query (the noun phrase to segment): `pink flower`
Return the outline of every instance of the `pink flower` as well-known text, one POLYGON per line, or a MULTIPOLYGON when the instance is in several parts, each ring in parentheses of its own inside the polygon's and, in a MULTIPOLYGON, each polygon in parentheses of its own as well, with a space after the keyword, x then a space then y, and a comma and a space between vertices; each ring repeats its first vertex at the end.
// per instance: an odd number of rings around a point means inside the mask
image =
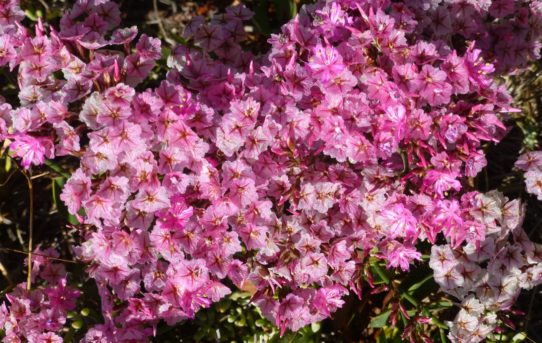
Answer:
POLYGON ((464 60, 458 56, 455 50, 448 55, 446 59, 443 63, 442 68, 446 73, 448 79, 454 88, 457 93, 463 94, 469 92, 469 80, 464 60))
MULTIPOLYGON (((529 288, 540 282, 540 251, 521 230, 524 206, 497 193, 466 192, 472 179, 485 165, 484 145, 500 141, 506 132, 501 113, 514 111, 504 86, 496 86, 491 73, 519 69, 539 56, 540 6, 536 4, 510 5, 509 1, 478 2, 450 1, 330 1, 306 7, 269 40, 269 51, 256 57, 246 47, 245 21, 254 13, 238 5, 211 19, 196 17, 183 33, 193 44, 177 46, 155 74, 151 72, 162 53, 161 40, 142 34, 136 42, 137 28, 116 29, 122 16, 118 5, 108 0, 78 1, 60 19, 60 31, 40 20, 28 31, 17 0, 0 3, 0 62, 17 74, 18 99, 0 99, 0 135, 11 141, 10 152, 26 168, 66 154, 58 165, 78 167, 63 187, 61 198, 81 223, 74 252, 88 267, 87 274, 96 280, 104 323, 91 328, 83 341, 150 341, 160 320, 172 326, 231 293, 226 283, 253 293, 252 300, 283 333, 324 319, 340 308, 349 290, 360 295, 363 279, 372 284, 366 257, 378 258, 392 268, 407 271, 428 243, 434 245, 429 263, 438 285, 463 305, 450 330, 450 338, 482 340, 494 327, 498 311, 510 309, 520 287, 529 288), (444 39, 453 31, 454 39, 444 39)), ((47 340, 63 332, 68 308, 73 311, 78 293, 66 285, 64 266, 37 254, 33 257, 32 292, 19 285, 7 297, 7 305, 0 308, 0 323, 8 341, 47 340)), ((527 153, 516 165, 525 172, 527 190, 540 196, 538 177, 541 168, 537 153, 527 153)), ((403 339, 424 340, 413 326, 406 326, 403 339)), ((401 304, 393 304, 391 321, 395 323, 399 310, 408 317, 401 304)))
POLYGON ((400 267, 404 271, 408 271, 411 263, 415 260, 421 260, 421 254, 415 248, 406 246, 401 244, 396 241, 391 241, 386 245, 384 250, 386 255, 387 263, 387 267, 393 267, 395 268, 400 267))
POLYGON ((198 260, 184 260, 175 266, 173 270, 171 270, 172 274, 172 279, 178 289, 185 291, 192 291, 197 289, 205 284, 209 279, 208 270, 206 269, 204 261, 198 260))
POLYGON ((126 71, 126 83, 129 85, 134 86, 138 84, 146 78, 154 66, 155 64, 154 60, 145 58, 138 53, 136 53, 129 56, 125 59, 125 63, 124 67, 126 71))
POLYGON ((532 170, 530 170, 525 173, 525 181, 527 192, 528 192, 534 195, 539 199, 537 200, 542 200, 542 170, 536 169, 532 170))
POLYGON ((325 279, 329 268, 325 256, 321 253, 309 253, 303 257, 295 267, 293 273, 294 278, 301 284, 310 284, 316 282, 320 282, 325 279))
POLYGON ((471 44, 468 49, 465 55, 465 64, 467 68, 468 73, 470 82, 478 87, 483 89, 488 87, 491 82, 491 80, 488 75, 492 73, 495 69, 493 65, 484 61, 483 57, 481 55, 482 51, 474 48, 474 44, 471 44))
POLYGON ((313 48, 311 56, 309 58, 309 62, 307 65, 313 76, 321 79, 323 83, 328 83, 333 78, 339 75, 345 68, 340 54, 334 47, 318 45, 313 48))
POLYGON ((403 237, 413 241, 417 239, 417 222, 412 214, 403 204, 397 203, 389 206, 381 212, 381 215, 384 220, 385 227, 390 238, 403 237))
POLYGON ((219 47, 223 42, 224 38, 223 33, 218 25, 202 25, 196 32, 194 36, 195 40, 205 49, 209 51, 212 51, 219 47))
POLYGON ((515 4, 514 1, 506 0, 493 0, 489 9, 489 13, 493 16, 497 18, 503 18, 510 14, 514 13, 515 8, 515 4))
POLYGON ((442 246, 434 245, 431 249, 431 255, 429 264, 431 268, 435 271, 445 270, 449 270, 457 265, 459 262, 454 255, 452 250, 450 246, 446 245, 442 246))
POLYGON ((450 189, 453 189, 458 192, 461 188, 461 184, 454 175, 448 172, 441 171, 435 170, 431 170, 427 172, 424 181, 424 189, 430 190, 434 192, 441 197, 444 197, 450 189))
POLYGON ((129 43, 134 39, 137 34, 138 30, 136 25, 131 27, 123 28, 119 28, 114 31, 111 36, 110 43, 113 44, 125 44, 129 43))
POLYGON ((255 185, 253 180, 249 178, 242 178, 231 182, 230 188, 230 198, 233 202, 235 204, 242 207, 246 206, 252 203, 258 199, 258 194, 257 194, 255 185))
POLYGON ((287 295, 285 299, 281 303, 277 312, 276 317, 276 324, 280 329, 282 337, 287 327, 298 328, 302 326, 303 320, 304 308, 305 303, 304 299, 291 293, 287 295))
POLYGON ((317 291, 313 301, 313 306, 321 313, 326 317, 333 313, 338 309, 341 308, 344 303, 342 299, 344 295, 348 294, 348 290, 342 286, 336 285, 334 286, 321 288, 317 291))
POLYGON ((444 104, 449 102, 452 91, 452 86, 446 82, 447 76, 445 72, 437 69, 429 65, 424 65, 419 74, 418 78, 420 85, 419 94, 431 105, 436 106, 444 104))
POLYGON ((521 155, 518 159, 515 164, 516 167, 524 171, 534 170, 538 169, 542 169, 542 151, 532 151, 521 155))
POLYGON ((63 341, 62 337, 51 332, 47 332, 49 333, 45 333, 38 335, 37 339, 36 337, 36 342, 51 343, 62 343, 63 341))
POLYGON ((136 209, 149 213, 153 213, 166 208, 170 206, 170 200, 167 193, 166 189, 162 187, 160 187, 153 189, 147 189, 139 191, 132 203, 132 206, 136 209))
POLYGON ((335 204, 336 200, 336 196, 341 187, 337 183, 327 182, 316 183, 314 190, 314 201, 312 204, 312 208, 317 211, 321 213, 325 213, 335 204))
POLYGON ((138 41, 136 45, 136 49, 139 54, 144 58, 155 60, 159 59, 161 56, 161 43, 160 39, 150 37, 146 34, 142 34, 138 41))
POLYGON ((240 236, 248 249, 260 249, 265 247, 267 234, 267 228, 263 226, 258 226, 250 223, 237 230, 240 236))
POLYGON ((9 37, 8 35, 2 35, 0 38, 0 66, 7 64, 16 58, 16 51, 14 45, 12 41, 9 37))
POLYGON ((85 201, 89 198, 91 191, 91 180, 80 168, 74 172, 70 178, 64 186, 60 195, 61 200, 67 205, 68 211, 72 214, 76 214, 80 208, 83 201, 85 201))
POLYGON ((24 134, 20 134, 11 136, 12 141, 10 145, 10 150, 14 157, 18 157, 22 158, 22 165, 24 169, 29 169, 31 165, 40 165, 44 163, 46 158, 50 159, 54 158, 54 145, 52 141, 49 137, 36 137, 24 134))
POLYGON ((176 196, 171 198, 171 206, 165 211, 161 211, 157 213, 159 220, 159 225, 160 225, 166 228, 177 229, 182 229, 193 215, 194 211, 193 207, 186 205, 185 198, 181 196, 176 196))

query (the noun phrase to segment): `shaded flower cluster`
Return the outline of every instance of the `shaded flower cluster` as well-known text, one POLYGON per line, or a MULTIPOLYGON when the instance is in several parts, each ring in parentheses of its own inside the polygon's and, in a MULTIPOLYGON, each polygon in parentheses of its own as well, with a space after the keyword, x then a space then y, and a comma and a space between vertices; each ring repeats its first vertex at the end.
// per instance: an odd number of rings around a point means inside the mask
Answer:
POLYGON ((0 326, 4 334, 3 342, 25 342, 40 343, 44 342, 57 343, 63 342, 61 332, 66 324, 68 312, 74 310, 80 293, 77 289, 68 286, 67 274, 63 263, 52 262, 51 258, 58 258, 59 254, 51 248, 43 251, 38 248, 33 256, 32 271, 33 283, 40 281, 41 287, 28 291, 26 283, 19 284, 10 292, 6 296, 9 307, 4 302, 0 307, 0 326))
POLYGON ((536 196, 538 200, 542 201, 542 151, 532 151, 524 154, 519 157, 516 163, 516 167, 525 172, 524 174, 526 189, 527 192, 536 196))
POLYGON ((518 68, 526 67, 528 62, 539 58, 541 45, 539 38, 542 32, 542 5, 541 1, 509 0, 468 1, 410 0, 403 3, 391 5, 392 16, 406 27, 412 28, 418 34, 432 41, 444 41, 460 51, 470 42, 474 41, 477 48, 482 49, 484 58, 494 64, 497 73, 511 72, 518 68))
MULTIPOLYGON (((270 39, 270 52, 260 57, 243 50, 244 23, 253 13, 243 6, 232 6, 209 22, 197 16, 183 32, 187 43, 176 47, 168 58, 168 73, 156 88, 140 87, 162 55, 160 40, 139 34, 136 27, 120 28, 119 6, 107 0, 81 0, 62 17, 59 31, 38 22, 32 35, 19 23, 23 16, 15 0, 0 2, 0 63, 18 71, 20 107, 4 101, 0 104, 0 135, 9 142, 10 153, 27 169, 59 156, 74 156, 81 162, 64 187, 60 197, 84 229, 77 254, 98 286, 104 322, 88 331, 85 342, 148 341, 161 319, 171 325, 188 318, 231 292, 231 285, 252 292, 252 300, 284 333, 327 318, 344 304, 343 297, 352 291, 361 297, 363 277, 371 278, 365 264, 370 256, 386 261, 388 267, 405 271, 422 258, 416 243, 427 241, 434 245, 430 264, 442 289, 467 303, 476 303, 476 312, 459 313, 449 337, 460 342, 468 335, 481 339, 494 329, 494 313, 509 309, 519 290, 540 283, 539 247, 528 241, 521 230, 521 205, 496 193, 479 194, 468 183, 487 165, 482 144, 497 142, 506 134, 505 122, 512 102, 505 88, 494 83, 495 62, 499 71, 523 65, 539 50, 536 42, 537 5, 514 5, 511 12, 496 13, 498 4, 465 6, 465 16, 454 9, 459 3, 422 2, 355 1, 343 0, 309 5, 270 39), (534 35, 517 57, 500 56, 494 38, 520 22, 534 35), (436 25, 435 17, 450 11, 458 17, 444 17, 452 29, 462 20, 477 26, 459 31, 465 37, 464 50, 440 39, 448 32, 436 25), (489 276, 504 265, 507 272, 489 276), (525 20, 514 16, 515 10, 525 14, 525 20), (489 284, 492 294, 482 294, 489 284)), ((10 299, 10 314, 17 310, 16 295, 10 299)), ((43 334, 56 331, 42 328, 43 334)))

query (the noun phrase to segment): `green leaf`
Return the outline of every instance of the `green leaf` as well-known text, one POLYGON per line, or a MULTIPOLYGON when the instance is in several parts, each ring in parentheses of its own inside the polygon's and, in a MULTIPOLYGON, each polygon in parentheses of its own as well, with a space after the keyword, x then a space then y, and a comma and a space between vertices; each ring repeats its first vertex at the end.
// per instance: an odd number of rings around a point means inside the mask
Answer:
POLYGON ((382 268, 377 262, 371 264, 371 267, 376 274, 380 277, 380 281, 382 281, 387 284, 389 284, 390 280, 390 278, 387 271, 382 268))
POLYGON ((256 326, 262 328, 260 327, 265 327, 267 325, 267 321, 263 319, 259 319, 255 321, 255 324, 256 326))
POLYGON ((70 174, 64 171, 61 166, 60 166, 51 160, 46 160, 45 163, 48 167, 62 176, 66 179, 70 178, 70 174))
POLYGON ((527 336, 525 332, 520 332, 515 335, 514 336, 511 341, 513 342, 511 343, 517 343, 525 341, 527 338, 527 336))
POLYGON ((383 328, 386 324, 388 320, 391 313, 391 310, 387 310, 382 313, 371 319, 369 326, 373 328, 383 328))
POLYGON ((224 313, 230 308, 232 303, 230 299, 226 299, 222 301, 217 305, 217 309, 219 313, 224 313))
POLYGON ((71 327, 76 330, 80 330, 83 326, 84 323, 83 322, 81 319, 79 319, 75 320, 75 321, 71 323, 71 327))
POLYGON ((270 35, 272 31, 270 25, 269 20, 269 16, 268 12, 269 4, 267 0, 260 0, 255 10, 255 14, 253 18, 253 22, 256 27, 262 34, 266 35, 270 35))
POLYGON ((235 301, 243 298, 247 298, 250 297, 250 294, 246 292, 242 292, 236 291, 237 292, 233 292, 229 297, 231 300, 235 301))
POLYGON ((442 330, 447 330, 449 329, 447 325, 437 318, 430 313, 427 309, 428 308, 422 308, 422 312, 423 314, 431 319, 431 323, 436 326, 440 328, 442 330))
POLYGON ((403 341, 400 336, 401 332, 398 328, 389 326, 385 326, 387 327, 383 328, 382 333, 378 339, 378 343, 384 343, 382 342, 391 343, 403 343, 403 341))
POLYGON ((239 327, 243 327, 246 326, 246 318, 243 316, 241 316, 241 318, 235 321, 234 324, 235 325, 239 327))
POLYGON ((411 293, 419 288, 426 283, 432 280, 433 279, 433 275, 429 275, 419 282, 416 283, 408 288, 408 292, 411 293))
POLYGON ((5 171, 8 172, 11 170, 12 164, 11 158, 7 157, 9 158, 5 158, 5 171))
POLYGON ((162 58, 167 59, 171 54, 171 48, 168 48, 170 47, 163 45, 165 46, 161 46, 161 52, 162 58))
POLYGON ((58 210, 59 209, 61 208, 63 204, 59 202, 59 197, 63 187, 65 183, 65 178, 63 177, 56 177, 52 179, 52 194, 53 202, 58 210))
POLYGON ((406 292, 405 292, 401 294, 401 298, 405 299, 409 302, 414 306, 418 306, 418 302, 413 296, 406 292))
POLYGON ((80 223, 74 215, 69 214, 68 217, 68 222, 72 225, 79 225, 80 223))
POLYGON ((319 332, 321 328, 321 324, 318 322, 314 323, 311 324, 311 329, 313 333, 315 333, 319 332))
POLYGON ((56 7, 52 8, 50 6, 49 10, 46 11, 46 19, 47 21, 51 21, 61 17, 62 15, 63 14, 61 9, 56 7))
POLYGON ((297 13, 297 5, 295 1, 293 0, 273 0, 278 12, 279 18, 286 22, 293 18, 294 18, 297 13))
POLYGON ((38 21, 39 18, 42 17, 42 12, 39 10, 32 11, 30 10, 26 10, 25 13, 26 17, 33 21, 38 21))
POLYGON ((447 340, 445 332, 443 328, 440 328, 439 330, 441 342, 444 343, 448 342, 448 340, 447 340))
POLYGON ((453 306, 453 303, 450 301, 443 300, 441 301, 440 301, 429 304, 426 305, 426 308, 430 310, 441 310, 449 308, 453 306))
POLYGON ((434 280, 432 270, 426 265, 422 265, 417 268, 413 269, 400 285, 401 293, 410 295, 410 299, 405 296, 403 297, 412 303, 413 299, 418 303, 431 294, 437 291, 439 287, 434 280))

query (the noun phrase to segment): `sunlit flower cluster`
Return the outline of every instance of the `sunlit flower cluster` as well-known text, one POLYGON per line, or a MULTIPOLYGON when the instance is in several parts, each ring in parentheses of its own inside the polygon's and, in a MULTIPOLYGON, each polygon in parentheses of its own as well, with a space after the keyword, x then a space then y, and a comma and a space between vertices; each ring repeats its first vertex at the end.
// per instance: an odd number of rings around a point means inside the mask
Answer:
MULTIPOLYGON (((77 157, 79 164, 63 188, 61 199, 85 229, 76 252, 99 289, 103 322, 87 332, 85 342, 147 341, 161 319, 171 325, 195 316, 196 312, 229 294, 232 286, 252 292, 252 300, 283 333, 325 319, 342 306, 349 291, 361 296, 368 257, 385 260, 388 268, 406 272, 423 256, 416 243, 432 243, 431 265, 441 289, 462 301, 463 307, 451 326, 450 339, 479 341, 494 329, 496 312, 509 309, 521 289, 540 283, 540 248, 527 239, 521 228, 522 208, 518 200, 511 201, 496 192, 478 193, 469 183, 487 164, 482 144, 497 142, 506 134, 507 113, 513 111, 507 90, 493 81, 495 66, 499 72, 523 65, 538 53, 537 33, 539 2, 528 5, 507 1, 489 1, 462 7, 459 1, 407 1, 403 4, 382 1, 330 1, 304 6, 298 16, 269 38, 270 52, 260 57, 242 49, 245 22, 254 14, 242 5, 232 7, 209 22, 198 16, 184 30, 185 44, 177 46, 168 57, 168 73, 156 88, 141 87, 162 54, 160 40, 138 33, 137 27, 121 28, 119 6, 107 0, 81 0, 63 16, 59 31, 38 21, 33 34, 19 24, 23 16, 15 0, 0 2, 0 63, 18 71, 20 107, 4 100, 0 105, 0 135, 9 142, 10 153, 25 168, 42 165, 45 160, 63 156, 77 157), (518 56, 496 54, 513 26, 531 32, 530 40, 516 39, 518 56), (463 23, 463 48, 441 39, 463 23)), ((19 305, 28 296, 17 290, 2 310, 3 316, 34 313, 31 305, 19 305)), ((34 328, 8 332, 9 320, 0 321, 11 339, 36 337, 34 328)), ((540 168, 526 179, 533 192, 542 198, 540 168)), ((41 328, 44 335, 54 335, 55 329, 41 328)))

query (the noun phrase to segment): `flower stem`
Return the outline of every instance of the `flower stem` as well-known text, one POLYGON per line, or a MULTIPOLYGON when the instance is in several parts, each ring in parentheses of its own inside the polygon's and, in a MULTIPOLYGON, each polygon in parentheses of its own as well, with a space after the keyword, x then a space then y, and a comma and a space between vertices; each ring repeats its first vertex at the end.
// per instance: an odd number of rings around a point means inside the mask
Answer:
POLYGON ((33 194, 33 188, 31 171, 23 171, 23 175, 24 175, 27 181, 29 193, 29 227, 28 250, 28 254, 27 263, 28 267, 27 274, 28 272, 27 279, 27 290, 31 290, 32 270, 32 261, 33 239, 33 215, 34 211, 33 194))

